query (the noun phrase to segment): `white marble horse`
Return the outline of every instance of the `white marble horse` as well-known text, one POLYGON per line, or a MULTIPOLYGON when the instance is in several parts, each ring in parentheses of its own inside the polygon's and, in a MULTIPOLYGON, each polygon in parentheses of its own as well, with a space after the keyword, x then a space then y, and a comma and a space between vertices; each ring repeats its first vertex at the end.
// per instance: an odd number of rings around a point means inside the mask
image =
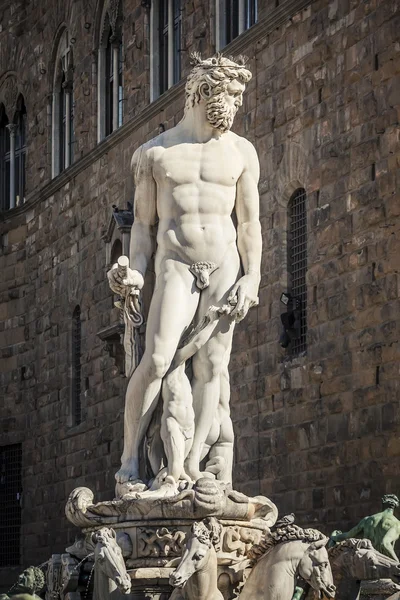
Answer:
MULTIPOLYGON (((253 546, 250 559, 255 563, 239 597, 240 600, 291 600, 298 575, 304 578, 314 589, 327 598, 333 598, 335 594, 331 569, 326 548, 327 538, 315 529, 302 529, 294 524, 284 528, 278 529, 258 545, 253 546)), ((224 600, 217 586, 217 554, 214 546, 219 540, 220 527, 216 519, 210 518, 193 525, 191 535, 186 545, 180 564, 170 578, 170 583, 175 589, 170 600, 224 600)))
POLYGON ((211 517, 194 523, 181 560, 177 568, 170 576, 170 584, 175 588, 169 600, 224 600, 222 593, 217 588, 217 557, 215 546, 219 541, 221 532, 221 526, 215 518, 211 517))
POLYGON ((131 580, 126 568, 121 549, 117 543, 115 530, 104 527, 93 533, 92 538, 94 545, 95 543, 94 554, 95 561, 94 568, 94 585, 93 600, 109 600, 120 593, 129 594, 131 590, 131 580))
POLYGON ((256 562, 252 569, 240 595, 240 600, 291 600, 295 589, 296 580, 299 575, 315 590, 319 592, 320 597, 331 598, 335 597, 335 588, 326 548, 328 538, 315 529, 304 529, 293 524, 280 528, 268 535, 265 540, 251 549, 250 558, 256 562))

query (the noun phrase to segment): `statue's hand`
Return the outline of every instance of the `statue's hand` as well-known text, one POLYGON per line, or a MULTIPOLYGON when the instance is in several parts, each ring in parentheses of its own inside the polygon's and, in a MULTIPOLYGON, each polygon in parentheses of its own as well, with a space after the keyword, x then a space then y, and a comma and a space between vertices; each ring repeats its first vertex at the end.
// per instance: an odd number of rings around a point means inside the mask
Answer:
POLYGON ((228 297, 228 302, 231 304, 237 303, 231 314, 238 321, 242 320, 247 314, 249 308, 258 304, 259 276, 254 274, 247 274, 239 279, 232 289, 228 297))
POLYGON ((120 296, 125 297, 128 291, 132 291, 134 289, 139 290, 143 288, 144 283, 144 279, 142 275, 139 271, 130 269, 128 266, 124 277, 122 277, 118 264, 114 264, 111 270, 107 274, 109 285, 112 291, 120 296))

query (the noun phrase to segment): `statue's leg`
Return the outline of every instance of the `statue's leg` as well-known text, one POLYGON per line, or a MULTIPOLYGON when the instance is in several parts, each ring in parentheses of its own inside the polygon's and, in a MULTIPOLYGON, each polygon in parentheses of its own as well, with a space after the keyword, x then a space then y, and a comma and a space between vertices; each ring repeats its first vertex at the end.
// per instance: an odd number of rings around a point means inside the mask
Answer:
MULTIPOLYGON (((186 470, 193 480, 197 480, 201 475, 199 466, 203 453, 203 447, 209 436, 211 427, 222 417, 228 420, 228 424, 219 422, 220 431, 229 429, 230 420, 229 411, 222 415, 218 415, 221 389, 221 373, 226 367, 227 357, 230 353, 231 343, 234 327, 234 322, 230 321, 224 316, 210 340, 199 351, 193 358, 193 403, 195 415, 195 430, 192 447, 186 462, 186 470)), ((224 455, 218 454, 225 459, 224 473, 227 466, 232 464, 233 442, 224 446, 224 455)), ((232 481, 229 475, 228 482, 232 481)), ((217 453, 213 453, 214 459, 217 453)))
POLYGON ((184 461, 192 445, 194 429, 194 414, 192 402, 192 395, 190 383, 185 373, 185 364, 181 364, 170 372, 164 379, 162 388, 163 404, 163 411, 161 427, 161 436, 164 444, 164 448, 167 458, 167 477, 171 476, 176 483, 180 478, 184 476, 184 461))
POLYGON ((154 410, 157 404, 162 381, 169 368, 183 332, 190 324, 195 314, 199 299, 199 293, 193 289, 193 276, 189 271, 187 266, 177 261, 168 260, 161 264, 157 278, 148 316, 146 332, 146 348, 142 360, 130 379, 126 393, 124 423, 124 449, 121 460, 121 468, 116 475, 116 479, 120 483, 139 479, 139 449, 150 422, 154 410))
MULTIPOLYGON (((228 443, 224 446, 227 469, 231 470, 233 446, 233 439, 228 435, 230 426, 229 405, 229 378, 226 380, 227 366, 229 362, 234 327, 234 323, 229 317, 223 316, 219 321, 209 340, 193 357, 193 403, 195 414, 195 430, 193 444, 186 462, 186 470, 193 480, 197 480, 201 476, 199 465, 204 445, 209 435, 210 430, 215 421, 222 418, 220 422, 220 430, 225 432, 228 443), (224 409, 218 414, 221 392, 221 377, 225 373, 225 380, 223 380, 224 409)), ((239 259, 236 246, 232 246, 223 261, 223 265, 210 276, 210 286, 203 291, 201 295, 199 315, 205 314, 209 306, 214 305, 221 306, 227 303, 227 298, 232 287, 239 277, 239 259)))
POLYGON ((210 460, 206 470, 212 470, 211 466, 213 463, 220 468, 216 471, 216 478, 226 483, 232 483, 233 452, 234 436, 232 421, 230 415, 230 408, 229 404, 230 398, 230 389, 228 363, 222 369, 220 377, 220 395, 219 404, 217 410, 217 420, 219 424, 219 436, 217 441, 212 446, 209 454, 210 460))

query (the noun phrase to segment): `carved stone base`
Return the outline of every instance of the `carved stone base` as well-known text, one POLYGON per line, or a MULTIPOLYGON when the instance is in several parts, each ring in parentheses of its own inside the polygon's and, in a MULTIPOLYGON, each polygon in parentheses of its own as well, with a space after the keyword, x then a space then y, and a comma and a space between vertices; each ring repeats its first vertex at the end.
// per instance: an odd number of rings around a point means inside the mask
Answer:
POLYGON ((77 488, 71 493, 68 499, 65 510, 68 520, 78 527, 114 526, 116 523, 139 522, 162 519, 172 520, 179 519, 198 520, 210 516, 233 520, 258 522, 261 528, 270 527, 276 522, 278 512, 276 506, 268 499, 262 496, 251 498, 241 493, 226 488, 217 482, 207 478, 197 481, 193 488, 184 490, 171 497, 160 498, 150 497, 125 498, 117 500, 94 503, 94 496, 91 490, 83 487, 77 488))
POLYGON ((81 558, 93 550, 92 533, 102 527, 111 527, 116 531, 118 544, 122 547, 127 568, 156 567, 173 567, 180 557, 189 532, 193 522, 211 516, 217 517, 221 523, 223 530, 218 558, 220 564, 233 564, 243 560, 249 548, 260 541, 261 535, 275 523, 277 516, 277 508, 271 501, 261 496, 250 498, 238 492, 223 489, 207 478, 198 482, 194 488, 180 493, 174 497, 158 499, 148 498, 114 500, 109 502, 93 503, 93 493, 87 488, 78 488, 71 493, 66 506, 66 517, 74 524, 82 528, 84 539, 80 538, 76 543, 79 547, 67 548, 70 553, 81 558))
MULTIPOLYGON (((236 598, 243 583, 244 573, 249 563, 247 555, 252 546, 259 543, 263 534, 267 533, 277 518, 277 507, 263 496, 249 498, 243 494, 223 488, 211 480, 198 480, 193 489, 186 490, 171 498, 134 498, 95 503, 92 492, 86 488, 78 488, 71 493, 66 506, 66 514, 69 520, 80 528, 81 532, 73 545, 67 548, 68 555, 75 565, 94 552, 94 532, 106 527, 114 529, 116 542, 121 549, 125 564, 132 581, 131 593, 123 597, 132 600, 167 600, 172 592, 168 578, 180 561, 185 544, 190 534, 193 523, 207 517, 217 517, 222 529, 216 550, 218 565, 218 586, 226 600, 236 598)), ((53 569, 55 576, 60 570, 56 560, 53 569)), ((48 587, 53 591, 59 586, 51 582, 48 587)), ((80 598, 68 598, 68 600, 84 600, 80 598)), ((85 570, 92 568, 86 565, 85 570)), ((75 587, 72 582, 69 587, 75 587)))
MULTIPOLYGON (((142 568, 134 569, 129 571, 132 581, 132 590, 130 595, 125 597, 128 600, 167 600, 174 589, 169 585, 169 577, 175 568, 167 567, 156 568, 142 568)), ((237 597, 239 593, 239 589, 243 581, 243 571, 233 569, 228 566, 219 566, 218 571, 218 586, 225 600, 230 600, 237 597)))
MULTIPOLYGON (((159 568, 175 568, 179 561, 189 533, 193 524, 193 520, 177 519, 161 519, 149 521, 117 523, 113 525, 117 537, 117 541, 122 550, 128 570, 134 569, 141 572, 146 568, 151 575, 152 569, 158 572, 159 568)), ((255 544, 259 543, 262 535, 268 529, 261 523, 219 519, 222 526, 221 542, 218 554, 218 563, 222 565, 233 565, 245 561, 248 550, 255 544)), ((67 550, 74 556, 82 558, 93 551, 92 533, 100 526, 91 528, 84 528, 83 535, 67 550)))

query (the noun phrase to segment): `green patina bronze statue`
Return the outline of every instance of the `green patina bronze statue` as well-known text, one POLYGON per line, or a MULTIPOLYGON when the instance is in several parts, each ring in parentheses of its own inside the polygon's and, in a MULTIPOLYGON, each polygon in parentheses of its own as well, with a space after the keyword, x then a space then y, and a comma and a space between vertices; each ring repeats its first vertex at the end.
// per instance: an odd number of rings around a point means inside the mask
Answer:
POLYGON ((18 578, 18 582, 9 590, 8 594, 0 594, 0 600, 40 600, 39 593, 44 587, 45 583, 45 579, 43 571, 37 567, 29 567, 20 574, 18 578))
POLYGON ((383 554, 399 562, 399 560, 394 550, 394 546, 397 540, 400 536, 400 522, 394 515, 394 509, 399 506, 399 499, 394 494, 387 494, 382 499, 383 508, 382 512, 363 518, 357 525, 348 532, 334 531, 331 535, 331 540, 338 542, 351 538, 365 538, 370 540, 374 548, 383 554))

